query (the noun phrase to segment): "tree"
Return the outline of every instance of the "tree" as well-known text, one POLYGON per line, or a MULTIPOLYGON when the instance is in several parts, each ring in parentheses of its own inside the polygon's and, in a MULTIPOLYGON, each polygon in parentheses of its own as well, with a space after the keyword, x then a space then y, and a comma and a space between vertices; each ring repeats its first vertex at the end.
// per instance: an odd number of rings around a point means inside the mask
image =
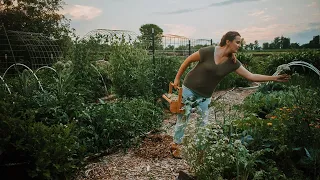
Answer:
POLYGON ((63 0, 49 0, 45 1, 41 0, 0 0, 0 25, 4 25, 4 27, 8 30, 22 31, 29 32, 40 33, 60 40, 60 45, 66 45, 67 42, 70 42, 70 35, 72 32, 69 21, 62 15, 58 13, 64 3, 63 0))
POLYGON ((275 37, 273 42, 274 46, 274 49, 280 49, 281 47, 281 41, 280 37, 275 37))
POLYGON ((314 36, 313 38, 309 43, 309 48, 320 48, 320 36, 318 35, 319 36, 314 36))
POLYGON ((274 42, 273 42, 269 44, 269 49, 276 49, 276 46, 274 42))
POLYGON ((254 44, 253 46, 254 50, 259 50, 260 49, 259 45, 258 40, 256 40, 255 39, 254 44))
POLYGON ((245 42, 244 38, 241 38, 240 45, 240 49, 238 50, 243 51, 241 50, 245 49, 246 42, 245 42))
POLYGON ((174 46, 173 45, 169 45, 164 49, 167 50, 174 50, 174 46))
POLYGON ((285 37, 281 36, 280 40, 281 44, 281 48, 284 49, 288 49, 290 46, 290 38, 285 37))
POLYGON ((294 49, 298 49, 300 47, 299 43, 291 43, 290 46, 290 48, 294 49))
POLYGON ((138 36, 138 38, 142 46, 148 48, 146 49, 152 50, 152 29, 154 29, 154 37, 155 49, 162 49, 162 39, 163 31, 158 25, 152 24, 144 24, 139 28, 141 35, 142 36, 138 36))
POLYGON ((248 43, 250 44, 245 45, 245 49, 248 50, 254 50, 254 44, 252 43, 248 43))
POLYGON ((263 43, 263 49, 266 50, 264 49, 269 49, 269 44, 270 43, 267 42, 263 43))

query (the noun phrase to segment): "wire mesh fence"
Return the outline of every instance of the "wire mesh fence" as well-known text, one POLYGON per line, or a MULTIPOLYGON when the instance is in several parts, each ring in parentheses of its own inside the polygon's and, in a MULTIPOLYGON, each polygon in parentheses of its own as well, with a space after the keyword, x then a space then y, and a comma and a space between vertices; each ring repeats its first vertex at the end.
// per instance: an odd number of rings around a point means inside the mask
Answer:
MULTIPOLYGON (((24 64, 33 69, 48 65, 51 65, 62 58, 62 51, 57 42, 54 40, 39 33, 24 32, 7 30, 2 26, 0 24, 0 72, 3 72, 12 65, 18 63, 24 64)), ((131 44, 136 47, 142 48, 148 50, 149 54, 155 59, 155 56, 159 55, 174 56, 187 57, 202 47, 214 45, 212 39, 192 39, 182 36, 170 34, 155 34, 153 30, 146 35, 138 34, 134 32, 126 30, 95 29, 89 32, 82 38, 83 40, 100 39, 97 43, 109 45, 113 42, 125 42, 131 44)), ((107 48, 99 48, 99 50, 94 52, 98 60, 104 59, 108 53, 109 49, 107 48)))
POLYGON ((120 39, 125 42, 130 43, 135 46, 148 50, 150 55, 155 56, 159 54, 169 56, 188 56, 200 49, 202 47, 213 45, 215 44, 212 39, 193 39, 182 36, 170 34, 156 34, 152 31, 146 35, 138 34, 134 32, 125 30, 96 29, 89 32, 82 38, 87 40, 91 38, 95 38, 118 37, 116 38, 106 38, 109 40, 104 43, 109 43, 112 41, 120 39))
POLYGON ((50 65, 62 58, 62 51, 60 47, 56 41, 42 34, 38 33, 25 32, 17 31, 6 30, 3 26, 0 26, 0 72, 5 72, 11 65, 19 63, 26 65, 32 69, 36 69, 43 66, 50 65))

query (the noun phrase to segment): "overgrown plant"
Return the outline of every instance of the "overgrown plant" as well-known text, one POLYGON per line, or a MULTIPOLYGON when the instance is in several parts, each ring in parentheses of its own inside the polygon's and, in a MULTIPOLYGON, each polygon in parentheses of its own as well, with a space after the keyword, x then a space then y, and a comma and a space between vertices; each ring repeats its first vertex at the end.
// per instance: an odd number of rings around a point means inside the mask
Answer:
POLYGON ((146 50, 140 49, 133 46, 124 42, 115 42, 112 46, 112 50, 109 57, 110 65, 110 75, 112 82, 114 91, 118 96, 123 97, 130 97, 128 98, 137 97, 142 97, 147 98, 152 96, 153 72, 152 65, 152 61, 146 50))

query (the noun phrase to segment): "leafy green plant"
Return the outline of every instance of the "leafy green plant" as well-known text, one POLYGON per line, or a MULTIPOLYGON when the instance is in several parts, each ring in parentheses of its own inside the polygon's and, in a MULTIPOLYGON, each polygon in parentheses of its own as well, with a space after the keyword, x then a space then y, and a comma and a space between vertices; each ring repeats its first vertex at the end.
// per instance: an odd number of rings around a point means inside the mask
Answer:
POLYGON ((284 91, 279 89, 286 89, 285 87, 273 84, 268 84, 270 85, 265 85, 260 87, 259 91, 256 92, 250 96, 247 97, 244 101, 242 107, 248 115, 249 114, 253 113, 257 115, 258 117, 262 118, 266 118, 265 116, 270 113, 278 107, 289 106, 293 105, 296 101, 296 94, 294 93, 294 88, 291 88, 293 91, 284 91), (271 89, 275 89, 276 87, 277 91, 270 91, 271 89))
MULTIPOLYGON (((0 125, 1 129, 0 133, 1 139, 0 143, 5 156, 10 157, 15 157, 17 163, 29 163, 27 171, 30 177, 45 179, 52 179, 56 178, 61 179, 66 179, 71 177, 72 173, 80 167, 80 163, 84 152, 84 147, 79 145, 79 141, 74 132, 75 125, 73 124, 47 126, 40 122, 35 122, 32 116, 25 120, 10 117, 2 115, 1 121, 0 125)), ((15 159, 6 158, 6 161, 1 163, 11 163, 15 159)))
POLYGON ((320 135, 319 126, 320 128, 319 114, 320 110, 319 105, 319 89, 305 89, 298 86, 287 87, 287 91, 268 91, 266 95, 260 92, 249 97, 252 106, 246 106, 246 118, 234 122, 237 132, 246 134, 252 136, 253 141, 247 146, 249 150, 253 151, 268 150, 261 159, 261 167, 265 172, 267 166, 271 163, 288 178, 298 179, 309 178, 315 179, 319 178, 319 149, 320 145, 318 141, 320 135), (264 107, 269 109, 263 119, 249 114, 256 111, 255 107, 262 103, 264 107), (274 105, 270 106, 267 104, 271 103, 267 98, 279 96, 274 105))
POLYGON ((161 109, 146 100, 138 99, 123 99, 116 102, 100 104, 88 106, 77 118, 80 127, 79 132, 79 137, 80 137, 90 153, 98 153, 108 148, 119 146, 124 147, 128 147, 136 137, 137 137, 160 126, 163 115, 161 109))
POLYGON ((216 88, 216 90, 224 90, 229 88, 238 87, 248 87, 249 85, 249 81, 246 79, 240 76, 233 72, 233 73, 228 74, 225 78, 221 80, 221 81, 216 88))
POLYGON ((136 48, 129 44, 123 43, 114 43, 112 51, 109 56, 110 66, 110 75, 115 93, 121 97, 140 97, 138 96, 148 97, 152 96, 152 83, 153 78, 152 61, 145 50, 136 48))
POLYGON ((195 173, 197 179, 235 179, 233 178, 242 179, 251 179, 260 176, 258 171, 255 169, 258 157, 262 155, 263 151, 250 152, 241 141, 239 138, 240 136, 232 133, 230 134, 220 126, 215 124, 209 124, 208 126, 202 127, 194 131, 189 130, 184 139, 185 144, 183 151, 184 156, 195 173))
POLYGON ((245 66, 246 66, 250 65, 253 60, 253 55, 250 53, 242 52, 238 52, 236 55, 237 59, 245 66))
MULTIPOLYGON (((269 56, 268 55, 267 62, 265 74, 273 74, 276 70, 279 65, 286 64, 293 61, 304 61, 311 64, 317 68, 318 69, 320 69, 319 56, 320 58, 320 51, 312 50, 304 50, 306 51, 289 52, 287 53, 273 54, 269 56)), ((295 71, 300 74, 304 74, 310 71, 308 68, 306 68, 299 66, 295 66, 297 67, 293 67, 293 71, 295 71)))
POLYGON ((159 97, 164 93, 168 91, 169 83, 169 82, 173 82, 174 79, 178 70, 179 69, 181 64, 184 59, 177 57, 171 56, 173 57, 160 55, 155 58, 155 66, 154 70, 153 83, 152 87, 154 95, 154 96, 159 97))

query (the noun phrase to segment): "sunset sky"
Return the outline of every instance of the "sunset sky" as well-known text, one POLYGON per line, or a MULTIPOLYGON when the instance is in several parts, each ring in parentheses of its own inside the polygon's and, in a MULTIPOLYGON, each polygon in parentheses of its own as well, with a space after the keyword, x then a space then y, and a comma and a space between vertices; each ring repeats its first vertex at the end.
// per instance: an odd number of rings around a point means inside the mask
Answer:
POLYGON ((320 0, 197 0, 111 0, 65 0, 66 4, 62 12, 67 18, 71 19, 71 27, 75 28, 77 35, 82 36, 94 29, 106 29, 129 30, 138 33, 141 25, 148 23, 156 24, 164 30, 164 34, 174 34, 195 39, 199 38, 208 39, 213 39, 214 42, 218 42, 223 34, 230 30, 238 31, 248 44, 258 39, 260 45, 264 42, 271 42, 277 36, 283 36, 291 38, 291 42, 297 42, 301 44, 307 43, 316 35, 320 35, 320 0))

